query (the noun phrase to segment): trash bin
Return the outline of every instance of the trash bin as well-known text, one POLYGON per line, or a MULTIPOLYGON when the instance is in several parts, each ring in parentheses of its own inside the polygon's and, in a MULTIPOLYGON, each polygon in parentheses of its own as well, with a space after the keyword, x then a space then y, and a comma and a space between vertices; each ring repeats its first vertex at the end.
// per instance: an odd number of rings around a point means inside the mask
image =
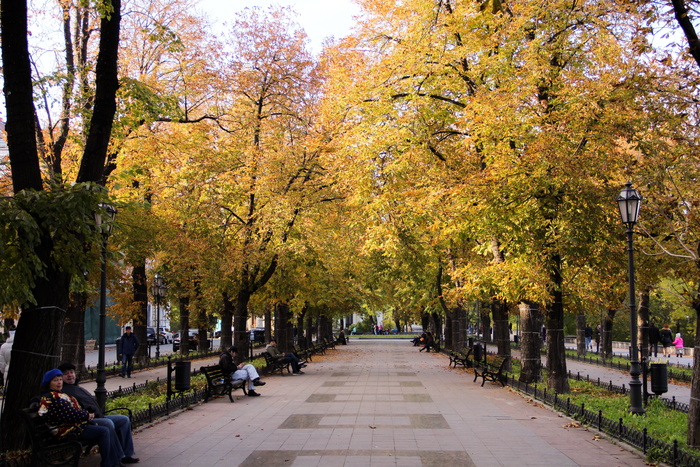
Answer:
POLYGON ((473 352, 474 358, 475 361, 479 362, 481 361, 483 356, 482 353, 482 347, 480 343, 476 343, 473 348, 473 352))
POLYGON ((179 392, 188 390, 190 389, 191 361, 180 361, 175 363, 175 391, 179 392))
POLYGON ((473 348, 474 343, 474 339, 473 337, 469 337, 468 340, 468 347, 473 348))
POLYGON ((513 337, 514 339, 514 343, 517 344, 519 343, 519 335, 515 334, 513 337))
POLYGON ((668 382, 667 363, 653 363, 650 365, 651 383, 651 388, 652 392, 658 396, 668 391, 668 382))

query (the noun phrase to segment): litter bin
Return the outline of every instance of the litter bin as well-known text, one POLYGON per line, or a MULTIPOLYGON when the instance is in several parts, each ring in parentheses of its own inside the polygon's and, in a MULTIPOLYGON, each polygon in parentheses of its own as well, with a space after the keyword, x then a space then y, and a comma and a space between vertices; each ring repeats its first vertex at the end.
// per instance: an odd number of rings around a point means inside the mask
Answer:
POLYGON ((474 339, 473 337, 469 337, 468 340, 468 346, 471 348, 473 348, 474 343, 474 339))
POLYGON ((179 361, 175 363, 175 391, 179 392, 188 390, 190 389, 191 361, 179 361))
POLYGON ((668 381, 667 364, 663 363, 653 363, 650 365, 651 383, 651 388, 652 392, 658 396, 668 391, 668 381))

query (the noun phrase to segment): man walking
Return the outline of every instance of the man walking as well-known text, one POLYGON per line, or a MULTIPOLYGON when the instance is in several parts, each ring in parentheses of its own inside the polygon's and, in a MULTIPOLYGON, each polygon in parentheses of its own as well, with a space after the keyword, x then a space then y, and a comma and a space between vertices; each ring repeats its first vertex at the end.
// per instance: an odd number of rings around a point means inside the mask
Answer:
POLYGON ((131 373, 133 369, 133 357, 139 346, 139 342, 136 336, 132 332, 131 326, 125 326, 125 332, 119 340, 117 351, 122 362, 122 366, 121 377, 131 378, 131 373))
POLYGON ((658 357, 658 344, 660 341, 660 332, 659 330, 652 321, 648 329, 649 347, 649 356, 658 357))

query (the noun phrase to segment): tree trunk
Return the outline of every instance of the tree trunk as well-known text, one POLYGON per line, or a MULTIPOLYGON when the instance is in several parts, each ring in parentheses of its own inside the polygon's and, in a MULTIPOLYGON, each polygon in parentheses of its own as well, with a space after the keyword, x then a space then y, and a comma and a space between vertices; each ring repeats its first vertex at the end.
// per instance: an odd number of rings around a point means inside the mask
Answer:
POLYGON ((148 302, 148 289, 145 260, 138 264, 133 266, 132 275, 133 301, 139 306, 139 311, 137 315, 133 320, 133 332, 140 344, 134 356, 135 360, 145 364, 148 357, 147 328, 148 302))
POLYGON ((179 298, 180 310, 180 344, 179 351, 180 355, 185 356, 185 357, 189 355, 188 334, 189 326, 189 308, 190 300, 189 296, 184 296, 179 298))
MULTIPOLYGON (((494 299, 491 303, 491 307, 494 321, 494 332, 497 348, 498 356, 503 357, 511 357, 510 334, 508 324, 508 307, 506 301, 494 299)), ((512 363, 509 358, 506 369, 510 371, 512 367, 512 363)))
POLYGON ((208 344, 209 337, 208 332, 209 330, 208 315, 206 310, 200 306, 197 309, 196 315, 197 315, 198 330, 197 335, 198 333, 197 351, 204 352, 210 350, 208 344))
POLYGON ((650 292, 649 288, 646 288, 640 292, 639 296, 638 317, 638 338, 639 348, 642 358, 649 358, 649 341, 648 330, 650 321, 649 318, 649 312, 650 292))
MULTIPOLYGON (((305 334, 303 342, 304 342, 302 348, 305 349, 309 348, 311 346, 312 342, 311 338, 313 330, 313 323, 314 315, 311 311, 311 313, 307 313, 305 324, 305 334)), ((312 311, 314 310, 309 310, 312 311)))
POLYGON ((221 323, 220 346, 219 350, 222 352, 232 345, 232 337, 233 318, 235 306, 227 293, 223 293, 223 305, 221 313, 221 323))
MULTIPOLYGON (((700 449, 700 378, 693 377, 691 383, 691 388, 688 418, 688 428, 687 443, 689 447, 696 449, 700 449)), ((693 375, 700 375, 700 352, 696 351, 700 348, 700 285, 698 285, 698 289, 692 302, 692 306, 696 313, 696 322, 693 357, 693 375)), ((700 262, 696 262, 696 266, 700 269, 700 262)))
POLYGON ((104 170, 114 118, 116 111, 116 95, 119 85, 117 69, 121 13, 121 0, 110 0, 114 10, 107 16, 102 17, 100 27, 99 53, 96 66, 94 107, 84 148, 84 153, 77 178, 78 182, 94 181, 104 183, 104 170))
POLYGON ((577 355, 580 356, 585 356, 587 351, 585 343, 585 336, 586 318, 583 313, 576 314, 576 329, 577 339, 576 337, 577 355))
POLYGON ((247 354, 248 344, 249 344, 248 333, 246 329, 246 325, 248 317, 248 302, 249 304, 251 294, 246 290, 240 290, 237 295, 235 304, 234 317, 234 331, 233 335, 234 339, 234 344, 238 349, 238 354, 236 359, 236 363, 241 363, 247 354))
POLYGON ((42 181, 35 134, 35 111, 33 99, 33 88, 28 47, 27 32, 29 30, 27 22, 27 0, 2 0, 0 8, 0 26, 4 38, 12 37, 12 40, 2 40, 2 52, 4 91, 7 115, 6 128, 7 142, 12 173, 13 192, 16 194, 25 189, 42 190, 42 181))
POLYGON ((521 363, 522 367, 520 377, 521 382, 529 384, 539 382, 541 377, 541 367, 542 369, 541 356, 542 341, 540 331, 542 326, 543 320, 539 305, 531 302, 524 301, 519 304, 520 319, 521 363))
POLYGON ((292 343, 290 337, 290 326, 291 322, 290 317, 289 305, 284 302, 279 302, 275 304, 275 338, 277 342, 279 350, 283 353, 291 352, 292 348, 292 343))
POLYGON ((551 305, 546 317, 547 327, 547 354, 548 388, 560 394, 568 393, 570 389, 566 365, 564 333, 564 324, 563 291, 562 293, 563 282, 561 274, 561 258, 558 254, 550 258, 552 270, 551 274, 554 287, 552 294, 553 302, 551 305))
POLYGON ((613 309, 608 309, 607 314, 604 319, 602 328, 601 343, 601 360, 607 360, 612 359, 613 355, 612 338, 612 333, 614 317, 617 311, 613 309))
POLYGON ((489 307, 485 308, 482 308, 482 312, 481 316, 482 322, 482 338, 483 342, 487 342, 488 343, 492 342, 491 315, 490 316, 491 311, 489 307))
POLYGON ((67 309, 64 327, 64 338, 61 349, 61 362, 70 362, 76 365, 77 373, 81 374, 85 368, 85 311, 87 300, 87 293, 72 293, 70 304, 67 309))
POLYGON ((19 410, 28 406, 31 397, 38 395, 43 374, 47 371, 58 366, 60 354, 60 346, 63 336, 63 325, 66 313, 57 306, 23 310, 16 332, 11 354, 11 364, 5 385, 6 397, 1 421, 2 425, 3 451, 10 451, 23 448, 24 438, 24 432, 15 428, 21 423, 18 417, 19 410), (45 332, 36 332, 41 329, 45 332))

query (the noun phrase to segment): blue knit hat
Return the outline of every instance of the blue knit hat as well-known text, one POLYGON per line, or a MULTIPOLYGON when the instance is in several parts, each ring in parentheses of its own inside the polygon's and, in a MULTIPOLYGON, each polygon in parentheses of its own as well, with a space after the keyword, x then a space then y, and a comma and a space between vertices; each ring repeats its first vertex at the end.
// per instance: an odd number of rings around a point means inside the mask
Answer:
POLYGON ((58 368, 47 371, 43 376, 41 386, 47 388, 48 388, 50 383, 56 376, 61 376, 63 373, 58 368))

